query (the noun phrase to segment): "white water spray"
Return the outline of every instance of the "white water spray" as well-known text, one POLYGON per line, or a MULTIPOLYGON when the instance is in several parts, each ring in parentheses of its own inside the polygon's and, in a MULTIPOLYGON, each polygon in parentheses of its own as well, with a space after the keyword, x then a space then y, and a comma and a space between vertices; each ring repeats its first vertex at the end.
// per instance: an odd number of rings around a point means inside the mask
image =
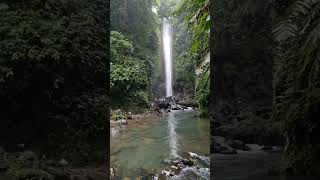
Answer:
POLYGON ((172 42, 171 29, 171 25, 169 21, 165 18, 163 20, 163 49, 164 57, 165 75, 166 93, 166 97, 170 97, 173 95, 172 84, 172 42))

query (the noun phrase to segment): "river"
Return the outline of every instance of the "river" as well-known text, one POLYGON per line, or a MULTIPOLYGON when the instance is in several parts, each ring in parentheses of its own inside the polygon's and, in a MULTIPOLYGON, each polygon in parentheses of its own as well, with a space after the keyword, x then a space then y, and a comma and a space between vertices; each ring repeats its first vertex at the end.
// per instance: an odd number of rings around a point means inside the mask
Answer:
POLYGON ((160 174, 162 170, 166 167, 165 161, 176 156, 184 157, 188 152, 192 152, 202 156, 210 156, 210 123, 209 119, 200 118, 196 116, 197 112, 194 110, 187 110, 185 111, 173 111, 163 118, 153 118, 140 120, 131 123, 129 119, 129 125, 122 126, 122 130, 118 133, 114 133, 111 137, 111 154, 110 159, 111 167, 117 166, 119 170, 118 177, 114 179, 124 179, 129 178, 133 179, 148 176, 148 174, 160 174))

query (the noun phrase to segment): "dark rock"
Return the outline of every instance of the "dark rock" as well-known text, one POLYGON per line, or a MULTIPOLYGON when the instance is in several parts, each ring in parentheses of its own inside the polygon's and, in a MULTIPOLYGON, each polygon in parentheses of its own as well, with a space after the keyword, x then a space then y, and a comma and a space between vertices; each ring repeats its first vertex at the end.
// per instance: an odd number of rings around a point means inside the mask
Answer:
POLYGON ((155 106, 159 108, 160 109, 167 109, 171 107, 171 105, 169 101, 167 100, 161 99, 155 102, 155 106))
POLYGON ((189 152, 190 157, 192 160, 196 160, 202 164, 203 165, 207 167, 210 166, 210 158, 206 156, 200 156, 195 153, 189 152))
POLYGON ((177 105, 174 105, 170 108, 173 110, 181 110, 182 108, 181 107, 177 105))
POLYGON ((212 152, 214 153, 223 154, 237 154, 237 151, 236 150, 232 148, 227 146, 221 145, 220 144, 216 142, 216 144, 215 142, 212 148, 212 152))
POLYGON ((191 160, 187 159, 183 159, 182 162, 184 165, 190 166, 190 167, 194 165, 194 162, 191 160))
POLYGON ((64 166, 68 166, 69 162, 68 164, 68 160, 67 162, 66 160, 62 158, 62 159, 59 160, 58 165, 62 167, 64 166))
POLYGON ((164 176, 169 176, 170 175, 170 171, 164 170, 162 170, 161 174, 166 175, 164 176))
POLYGON ((176 103, 182 106, 191 107, 197 107, 197 104, 195 100, 191 99, 187 100, 185 100, 179 101, 176 103))
MULTIPOLYGON (((187 109, 189 108, 186 106, 181 105, 181 107, 180 105, 181 109, 184 109, 182 110, 187 109)), ((193 108, 194 108, 194 107, 193 106, 193 108)))
POLYGON ((174 165, 180 168, 184 168, 186 166, 190 166, 190 167, 194 165, 194 162, 192 160, 188 159, 185 159, 179 158, 173 161, 173 163, 174 165))
POLYGON ((178 174, 181 169, 180 167, 175 166, 171 166, 170 169, 170 171, 176 174, 178 174))
POLYGON ((239 140, 228 140, 227 143, 227 145, 235 149, 246 151, 249 151, 250 149, 250 147, 249 147, 243 142, 239 140))

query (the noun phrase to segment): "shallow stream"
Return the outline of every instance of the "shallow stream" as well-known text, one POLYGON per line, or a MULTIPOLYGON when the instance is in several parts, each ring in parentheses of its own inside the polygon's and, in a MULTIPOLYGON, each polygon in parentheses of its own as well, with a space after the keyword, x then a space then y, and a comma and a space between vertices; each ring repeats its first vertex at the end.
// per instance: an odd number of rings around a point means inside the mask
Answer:
POLYGON ((111 158, 110 156, 111 167, 117 167, 119 170, 118 179, 134 179, 138 177, 143 177, 148 174, 160 174, 162 170, 166 167, 166 161, 177 156, 185 157, 190 152, 192 152, 202 156, 210 156, 210 123, 209 119, 200 118, 196 116, 197 111, 193 110, 186 110, 184 111, 173 111, 164 118, 156 118, 144 119, 133 122, 128 121, 128 125, 122 127, 119 132, 112 133, 111 140, 111 158))

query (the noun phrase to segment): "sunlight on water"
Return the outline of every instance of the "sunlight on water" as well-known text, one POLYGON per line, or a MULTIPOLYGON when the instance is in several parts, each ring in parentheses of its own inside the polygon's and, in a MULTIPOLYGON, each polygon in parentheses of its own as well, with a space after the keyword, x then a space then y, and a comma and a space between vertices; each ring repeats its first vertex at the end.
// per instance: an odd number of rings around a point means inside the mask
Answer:
POLYGON ((174 112, 172 112, 168 114, 168 126, 169 142, 170 154, 170 158, 174 158, 178 157, 177 150, 178 150, 177 143, 177 136, 175 130, 176 124, 177 122, 175 121, 174 112))

